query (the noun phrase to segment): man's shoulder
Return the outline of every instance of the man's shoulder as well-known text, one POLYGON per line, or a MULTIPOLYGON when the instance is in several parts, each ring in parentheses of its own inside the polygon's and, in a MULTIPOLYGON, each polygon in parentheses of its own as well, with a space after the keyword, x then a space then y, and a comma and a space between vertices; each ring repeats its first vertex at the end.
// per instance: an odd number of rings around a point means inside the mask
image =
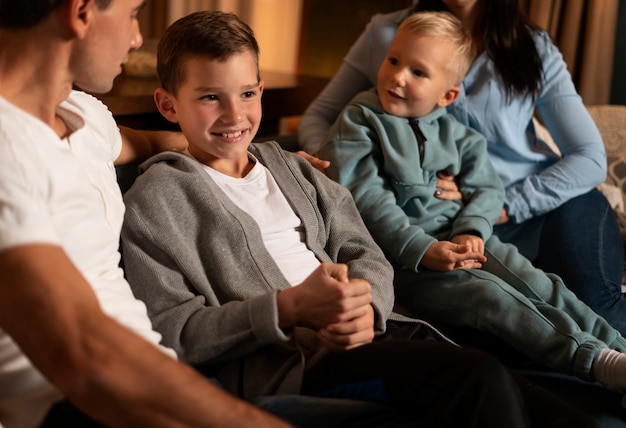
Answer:
POLYGON ((42 122, 24 110, 23 110, 2 97, 0 97, 0 125, 2 142, 11 141, 16 138, 37 132, 41 132, 46 129, 46 125, 42 122))
POLYGON ((50 141, 58 140, 51 128, 38 119, 4 99, 0 96, 0 162, 4 165, 9 165, 21 168, 22 161, 36 163, 36 159, 42 156, 48 146, 45 142, 50 141))
POLYGON ((77 90, 73 90, 66 99, 60 104, 59 109, 69 112, 77 117, 78 124, 74 124, 74 127, 80 127, 83 122, 94 128, 105 128, 109 129, 113 126, 117 128, 115 121, 112 114, 106 105, 102 101, 90 94, 77 90))

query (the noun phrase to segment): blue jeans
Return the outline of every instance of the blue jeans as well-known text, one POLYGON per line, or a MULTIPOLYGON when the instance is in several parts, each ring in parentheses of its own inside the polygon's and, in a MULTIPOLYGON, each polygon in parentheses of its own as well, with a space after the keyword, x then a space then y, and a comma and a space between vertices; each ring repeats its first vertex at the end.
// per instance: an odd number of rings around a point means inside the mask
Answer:
POLYGON ((604 196, 596 189, 571 200, 547 214, 520 224, 508 224, 496 226, 493 232, 504 242, 509 242, 513 244, 540 269, 559 275, 569 289, 626 337, 626 298, 621 289, 624 264, 624 246, 615 215, 604 196))
POLYGON ((592 380, 590 376, 591 366, 598 350, 607 346, 626 353, 626 340, 617 331, 566 288, 559 277, 534 268, 528 259, 520 255, 515 246, 502 243, 494 236, 485 243, 487 260, 482 269, 456 270, 449 272, 436 272, 424 269, 419 272, 400 270, 396 272, 396 301, 413 313, 442 324, 466 326, 495 335, 516 349, 544 366, 577 376, 585 380, 592 380))

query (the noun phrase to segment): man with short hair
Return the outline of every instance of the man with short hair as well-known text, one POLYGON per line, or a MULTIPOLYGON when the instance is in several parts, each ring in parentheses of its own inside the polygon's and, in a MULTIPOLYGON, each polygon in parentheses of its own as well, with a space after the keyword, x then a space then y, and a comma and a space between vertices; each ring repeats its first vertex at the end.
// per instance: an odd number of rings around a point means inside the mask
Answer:
MULTIPOLYGON (((138 133, 121 134, 107 108, 90 95, 71 89, 75 86, 90 92, 107 92, 130 51, 143 43, 136 17, 144 0, 0 0, 0 425, 6 427, 31 427, 59 423, 55 418, 61 414, 64 426, 71 426, 70 420, 96 420, 108 426, 287 426, 283 422, 227 394, 187 366, 177 362, 172 351, 158 346, 160 335, 153 330, 143 303, 134 298, 119 266, 119 234, 123 217, 123 204, 115 179, 114 163, 151 154, 150 139, 138 133), (130 145, 129 135, 145 145, 130 145)), ((180 140, 173 138, 173 149, 180 140)))

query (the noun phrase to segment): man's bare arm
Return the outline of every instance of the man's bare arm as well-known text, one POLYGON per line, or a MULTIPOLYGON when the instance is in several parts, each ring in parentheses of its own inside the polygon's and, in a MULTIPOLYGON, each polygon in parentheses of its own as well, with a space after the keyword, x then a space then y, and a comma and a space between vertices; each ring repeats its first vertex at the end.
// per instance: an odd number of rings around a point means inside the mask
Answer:
POLYGON ((233 426, 279 427, 288 425, 268 414, 229 395, 203 378, 190 367, 178 362, 164 354, 154 346, 120 325, 102 312, 93 291, 59 246, 42 244, 20 246, 0 252, 0 325, 16 342, 39 370, 71 401, 84 412, 107 426, 148 426, 153 427, 186 426, 233 426))
POLYGON ((187 150, 188 144, 184 136, 181 132, 165 131, 154 131, 136 130, 131 128, 119 126, 122 137, 122 150, 115 163, 117 165, 123 165, 133 163, 139 163, 160 152, 169 150, 183 152, 187 150))

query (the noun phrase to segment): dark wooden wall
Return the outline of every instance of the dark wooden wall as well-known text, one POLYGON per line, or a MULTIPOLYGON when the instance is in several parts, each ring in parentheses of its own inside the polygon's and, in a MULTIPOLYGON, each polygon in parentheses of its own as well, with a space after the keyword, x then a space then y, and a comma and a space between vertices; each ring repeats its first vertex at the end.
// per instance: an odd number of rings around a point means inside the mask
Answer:
POLYGON ((351 46, 363 30, 373 14, 391 12, 411 5, 413 0, 304 0, 303 5, 301 38, 300 43, 298 67, 298 72, 309 75, 324 77, 332 77, 340 65, 343 58, 351 46))

